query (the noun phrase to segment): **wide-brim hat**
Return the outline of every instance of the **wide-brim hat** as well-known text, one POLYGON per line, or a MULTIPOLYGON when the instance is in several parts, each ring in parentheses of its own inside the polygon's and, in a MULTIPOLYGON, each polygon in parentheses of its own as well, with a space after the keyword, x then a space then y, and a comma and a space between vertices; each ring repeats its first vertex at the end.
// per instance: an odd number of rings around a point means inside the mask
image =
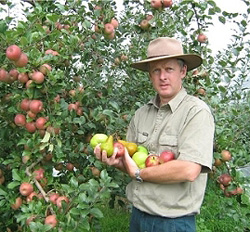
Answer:
POLYGON ((195 68, 196 68, 202 64, 202 59, 199 55, 195 54, 184 54, 182 44, 177 40, 173 38, 167 37, 160 37, 156 39, 155 39, 149 43, 147 51, 147 59, 136 62, 131 64, 131 67, 138 69, 145 72, 149 71, 149 62, 165 59, 174 58, 180 59, 184 61, 187 66, 187 71, 189 71, 195 68))

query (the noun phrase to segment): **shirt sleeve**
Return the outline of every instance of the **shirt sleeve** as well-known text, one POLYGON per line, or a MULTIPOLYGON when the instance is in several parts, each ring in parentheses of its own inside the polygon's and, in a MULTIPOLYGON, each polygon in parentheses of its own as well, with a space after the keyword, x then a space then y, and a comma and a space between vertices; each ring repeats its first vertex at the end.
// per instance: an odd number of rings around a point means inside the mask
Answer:
POLYGON ((211 113, 208 109, 192 109, 188 115, 188 117, 184 127, 183 127, 182 131, 179 135, 179 155, 178 159, 191 161, 202 165, 202 172, 208 172, 212 169, 213 152, 214 130, 215 130, 214 119, 211 113))

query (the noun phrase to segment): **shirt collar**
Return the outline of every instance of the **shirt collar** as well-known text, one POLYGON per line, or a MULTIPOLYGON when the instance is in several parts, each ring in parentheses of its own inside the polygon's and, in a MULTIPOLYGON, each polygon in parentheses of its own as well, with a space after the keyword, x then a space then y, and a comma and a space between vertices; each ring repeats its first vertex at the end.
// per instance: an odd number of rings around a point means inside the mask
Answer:
MULTIPOLYGON (((177 109, 179 105, 183 100, 187 94, 187 93, 184 87, 182 87, 182 89, 178 92, 176 96, 166 104, 161 107, 166 107, 166 106, 170 107, 171 111, 173 112, 177 109)), ((154 105, 158 110, 159 108, 159 95, 157 94, 154 98, 149 101, 148 104, 154 105)))

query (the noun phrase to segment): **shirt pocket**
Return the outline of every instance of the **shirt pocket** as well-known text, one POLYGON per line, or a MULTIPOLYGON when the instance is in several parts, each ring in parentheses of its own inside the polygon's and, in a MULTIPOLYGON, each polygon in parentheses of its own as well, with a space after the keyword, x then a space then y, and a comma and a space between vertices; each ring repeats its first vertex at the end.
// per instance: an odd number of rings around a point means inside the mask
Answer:
POLYGON ((141 145, 146 143, 146 142, 148 138, 148 133, 146 132, 142 132, 138 131, 137 138, 137 143, 141 145))
POLYGON ((160 153, 165 150, 170 150, 175 153, 175 159, 178 153, 178 137, 175 135, 174 135, 164 134, 164 133, 160 136, 159 141, 159 147, 160 145, 159 151, 160 153))

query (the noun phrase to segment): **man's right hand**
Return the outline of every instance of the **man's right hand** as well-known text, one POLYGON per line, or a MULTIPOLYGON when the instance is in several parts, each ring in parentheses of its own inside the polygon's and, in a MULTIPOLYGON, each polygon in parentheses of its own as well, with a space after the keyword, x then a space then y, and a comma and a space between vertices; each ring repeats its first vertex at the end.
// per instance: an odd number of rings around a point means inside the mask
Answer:
POLYGON ((97 159, 106 164, 110 166, 113 166, 123 171, 125 171, 125 169, 123 161, 123 157, 116 157, 117 153, 117 148, 115 148, 112 156, 108 157, 107 158, 107 153, 104 149, 103 152, 100 147, 100 144, 99 144, 95 147, 94 152, 94 153, 97 159))

